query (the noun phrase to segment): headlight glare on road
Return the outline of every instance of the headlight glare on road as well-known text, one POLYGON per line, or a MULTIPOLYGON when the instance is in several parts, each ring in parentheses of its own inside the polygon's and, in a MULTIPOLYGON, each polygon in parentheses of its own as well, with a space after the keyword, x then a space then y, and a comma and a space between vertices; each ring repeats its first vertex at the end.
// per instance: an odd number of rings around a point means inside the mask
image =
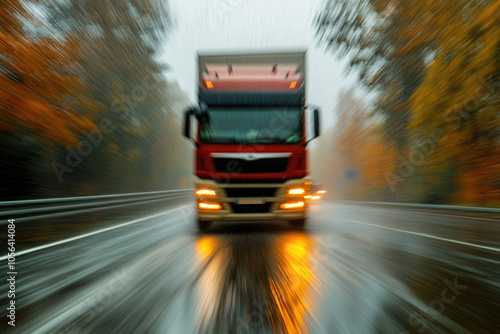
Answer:
POLYGON ((196 194, 196 195, 200 196, 211 197, 215 197, 216 195, 216 194, 215 190, 211 189, 203 188, 199 188, 201 189, 197 189, 196 194))
POLYGON ((303 201, 300 201, 296 202, 287 202, 283 203, 280 205, 280 209, 297 209, 302 208, 304 207, 304 203, 303 201))

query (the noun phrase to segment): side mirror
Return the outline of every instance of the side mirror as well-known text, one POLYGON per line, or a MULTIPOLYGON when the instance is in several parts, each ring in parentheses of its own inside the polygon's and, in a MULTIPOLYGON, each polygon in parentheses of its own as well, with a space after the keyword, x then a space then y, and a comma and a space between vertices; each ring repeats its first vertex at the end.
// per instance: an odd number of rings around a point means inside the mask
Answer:
POLYGON ((305 142, 305 146, 306 145, 311 141, 320 136, 320 117, 319 112, 320 112, 318 107, 314 107, 313 112, 313 120, 312 118, 313 124, 314 133, 312 137, 313 138, 311 138, 305 142))
POLYGON ((314 138, 312 139, 319 137, 320 133, 320 120, 319 109, 315 107, 313 116, 314 120, 314 138))
POLYGON ((186 110, 184 114, 183 134, 183 135, 191 141, 196 145, 198 146, 197 142, 192 138, 191 137, 191 125, 190 127, 191 116, 195 114, 197 109, 191 108, 187 110, 186 110))
POLYGON ((188 138, 190 139, 190 122, 191 116, 193 113, 193 109, 189 109, 185 111, 184 116, 184 120, 183 135, 188 138))

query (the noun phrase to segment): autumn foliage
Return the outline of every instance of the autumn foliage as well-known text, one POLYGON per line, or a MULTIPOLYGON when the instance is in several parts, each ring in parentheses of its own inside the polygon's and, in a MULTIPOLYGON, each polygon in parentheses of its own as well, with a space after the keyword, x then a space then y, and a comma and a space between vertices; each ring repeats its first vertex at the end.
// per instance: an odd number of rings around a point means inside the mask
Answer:
POLYGON ((180 137, 180 113, 189 101, 174 83, 167 82, 163 75, 166 65, 158 61, 158 51, 168 31, 170 19, 166 10, 160 2, 144 0, 114 1, 64 1, 39 0, 27 2, 8 0, 0 2, 0 132, 2 161, 0 171, 5 179, 3 196, 5 200, 29 198, 83 195, 160 190, 181 187, 179 180, 189 177, 190 156, 183 156, 188 144, 180 137))
MULTIPOLYGON (((467 1, 329 0, 317 17, 318 36, 320 41, 340 56, 350 60, 350 69, 358 73, 362 85, 361 91, 372 91, 374 99, 359 101, 369 105, 355 125, 336 127, 333 140, 336 144, 333 154, 341 161, 348 161, 349 167, 341 166, 340 175, 345 168, 360 170, 359 178, 353 181, 337 180, 338 193, 351 199, 364 199, 435 203, 500 205, 500 1, 467 1)), ((360 108, 351 102, 349 111, 339 111, 359 119, 360 108)))
POLYGON ((0 3, 0 20, 1 24, 0 37, 0 68, 1 72, 0 79, 0 129, 15 134, 20 132, 29 131, 50 139, 61 144, 74 144, 77 140, 75 132, 80 129, 93 128, 93 123, 78 112, 77 107, 69 97, 75 94, 81 84, 77 75, 71 75, 72 61, 78 51, 77 45, 72 40, 58 41, 48 38, 34 39, 27 37, 15 15, 25 19, 30 19, 30 15, 23 8, 17 0, 11 0, 0 3))

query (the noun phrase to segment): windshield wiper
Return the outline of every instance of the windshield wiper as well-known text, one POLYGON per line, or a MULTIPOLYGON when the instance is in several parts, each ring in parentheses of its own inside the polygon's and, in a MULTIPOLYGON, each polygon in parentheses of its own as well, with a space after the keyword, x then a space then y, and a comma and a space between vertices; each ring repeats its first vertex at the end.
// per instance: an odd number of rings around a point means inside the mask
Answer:
POLYGON ((237 143, 239 142, 235 139, 237 138, 229 137, 214 137, 216 138, 204 139, 208 142, 207 143, 211 144, 230 143, 237 143))
POLYGON ((265 137, 261 136, 263 137, 257 137, 252 140, 257 141, 263 141, 277 143, 285 143, 285 139, 281 137, 265 137))

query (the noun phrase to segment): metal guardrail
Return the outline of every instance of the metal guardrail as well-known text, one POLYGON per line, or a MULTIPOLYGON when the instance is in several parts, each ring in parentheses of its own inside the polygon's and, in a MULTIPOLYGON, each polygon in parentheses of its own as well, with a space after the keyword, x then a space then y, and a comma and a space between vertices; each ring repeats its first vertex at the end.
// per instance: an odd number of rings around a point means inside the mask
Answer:
POLYGON ((412 203, 403 203, 381 202, 377 202, 355 201, 344 201, 345 203, 350 204, 373 205, 389 206, 402 207, 407 207, 425 209, 437 209, 457 211, 479 212, 488 213, 500 213, 500 208, 491 208, 479 207, 463 206, 441 205, 420 204, 412 203))
POLYGON ((1 219, 0 224, 8 224, 7 219, 16 218, 16 223, 52 218, 92 212, 123 207, 133 205, 148 204, 169 199, 184 197, 193 194, 193 189, 180 189, 176 190, 159 191, 138 193, 115 194, 91 196, 56 198, 33 200, 8 201, 0 202, 0 215, 1 219))

